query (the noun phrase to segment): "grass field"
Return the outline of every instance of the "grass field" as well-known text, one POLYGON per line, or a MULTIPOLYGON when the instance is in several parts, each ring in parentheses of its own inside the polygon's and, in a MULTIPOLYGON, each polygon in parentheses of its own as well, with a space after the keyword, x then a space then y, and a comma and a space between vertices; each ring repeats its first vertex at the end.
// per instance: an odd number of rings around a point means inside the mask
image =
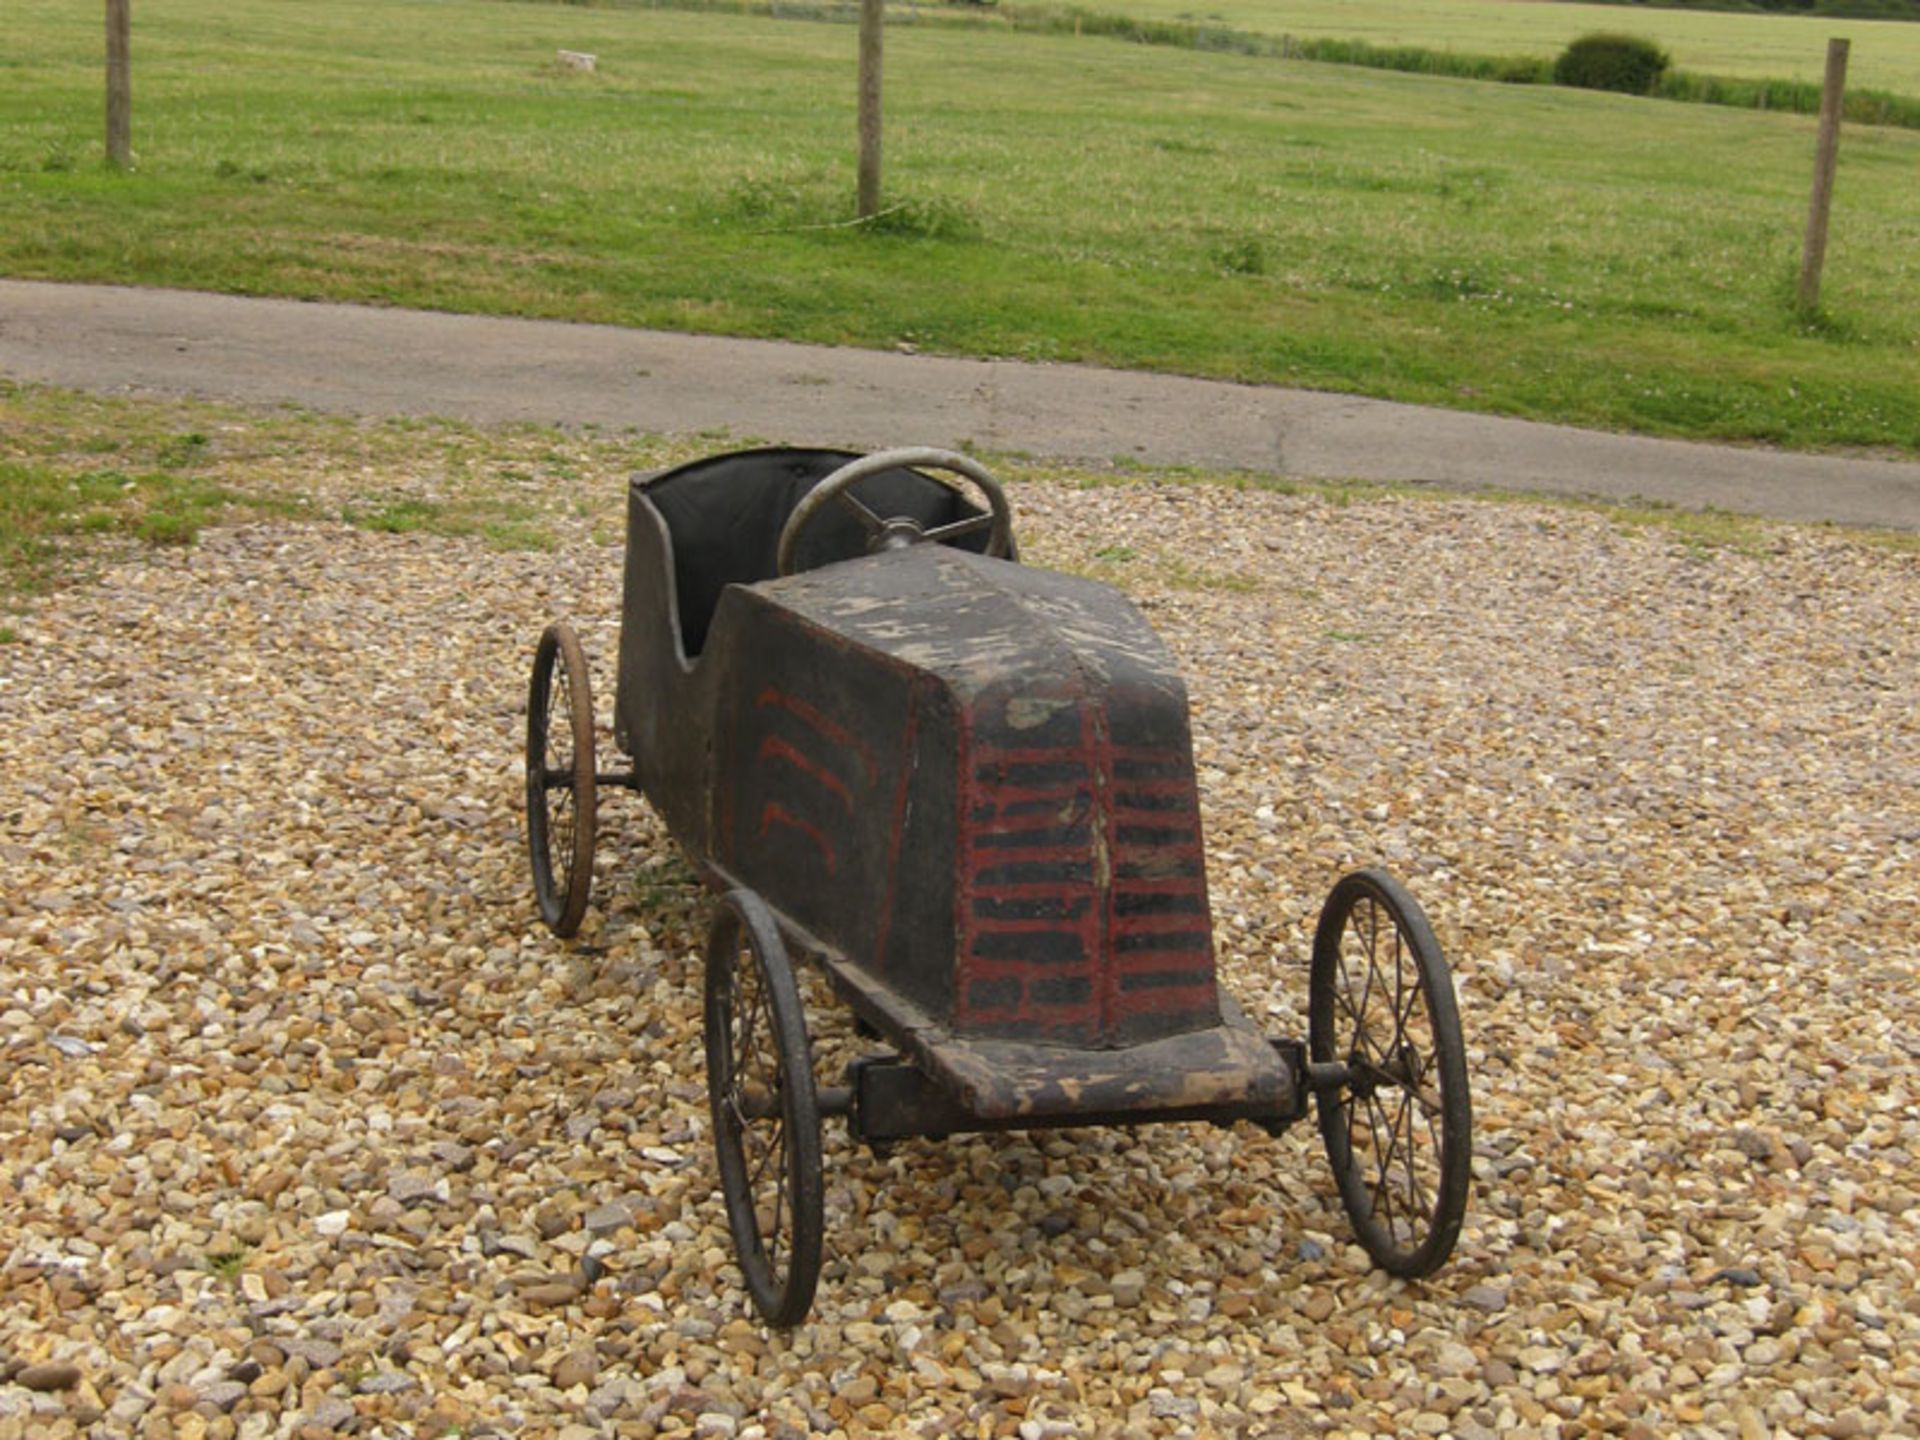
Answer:
POLYGON ((1675 67, 1704 74, 1818 82, 1822 76, 1827 38, 1842 35, 1850 40, 1849 83, 1909 95, 1920 95, 1920 24, 1566 3, 1549 0, 1088 0, 1087 8, 1150 18, 1211 23, 1254 33, 1358 39, 1382 46, 1412 45, 1471 54, 1553 57, 1577 36, 1597 31, 1623 31, 1654 39, 1668 51, 1675 67))
POLYGON ((734 17, 446 0, 182 1, 136 20, 135 175, 100 167, 99 16, 45 0, 14 0, 0 83, 0 273, 360 300, 822 341, 1120 364, 1311 386, 1658 433, 1920 450, 1920 213, 1912 203, 1920 133, 1855 129, 1844 146, 1823 316, 1803 324, 1788 304, 1812 149, 1812 125, 1798 118, 1050 37, 903 25, 888 35, 889 199, 900 206, 875 230, 851 229, 852 29, 734 17), (566 77, 551 65, 558 46, 598 53, 598 74, 566 77))

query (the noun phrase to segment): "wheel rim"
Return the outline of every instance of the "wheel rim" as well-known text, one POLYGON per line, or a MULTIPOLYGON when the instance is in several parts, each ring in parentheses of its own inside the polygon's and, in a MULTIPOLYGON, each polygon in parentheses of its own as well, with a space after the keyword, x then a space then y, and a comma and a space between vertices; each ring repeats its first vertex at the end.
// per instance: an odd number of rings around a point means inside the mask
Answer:
POLYGON ((576 813, 573 783, 573 757, 567 739, 571 717, 571 683, 565 665, 552 666, 542 729, 544 740, 542 747, 541 805, 549 862, 556 892, 563 895, 571 888, 576 813), (556 715, 562 724, 554 726, 556 715))
POLYGON ((1342 1197, 1363 1244, 1381 1266, 1398 1275, 1426 1274, 1450 1254, 1464 1213, 1469 1122, 1464 1061, 1451 979, 1424 917, 1399 887, 1364 873, 1337 887, 1316 940, 1311 1044, 1315 1060, 1345 1062, 1352 1078, 1345 1087, 1321 1094, 1321 1125, 1342 1197))
POLYGON ((719 1169, 737 1256, 755 1305, 770 1324, 795 1325, 810 1307, 819 1268, 823 1205, 818 1110, 812 1083, 811 1057, 793 977, 765 907, 730 896, 711 935, 707 961, 707 1035, 709 1082, 719 1169))
POLYGON ((526 761, 528 842, 536 898, 543 919, 561 937, 576 934, 588 904, 596 817, 592 709, 584 656, 569 626, 557 623, 546 630, 537 649, 529 695, 526 761))

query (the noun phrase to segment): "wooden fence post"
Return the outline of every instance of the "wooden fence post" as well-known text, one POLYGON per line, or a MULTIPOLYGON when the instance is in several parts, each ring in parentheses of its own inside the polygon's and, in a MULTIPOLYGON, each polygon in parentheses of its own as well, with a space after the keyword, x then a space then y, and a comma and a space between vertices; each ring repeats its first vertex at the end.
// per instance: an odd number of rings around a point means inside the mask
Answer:
POLYGON ((107 95, 106 99, 107 153, 109 163, 122 170, 131 168, 130 125, 131 96, 130 77, 130 0, 106 0, 107 95))
POLYGON ((870 218, 879 211, 881 190, 882 122, 882 36, 884 20, 884 0, 861 0, 859 35, 858 125, 859 143, 857 214, 861 220, 870 218))
POLYGON ((1798 304, 1802 311, 1811 312, 1817 306, 1825 254, 1842 113, 1846 71, 1850 42, 1843 38, 1831 38, 1828 45, 1814 173, 1798 288, 1798 304))

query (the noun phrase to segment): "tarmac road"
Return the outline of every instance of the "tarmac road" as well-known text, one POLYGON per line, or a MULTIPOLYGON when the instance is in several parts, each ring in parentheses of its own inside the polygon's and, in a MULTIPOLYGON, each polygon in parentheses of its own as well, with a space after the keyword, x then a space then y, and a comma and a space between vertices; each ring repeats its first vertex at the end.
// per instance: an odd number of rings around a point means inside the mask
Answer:
POLYGON ((350 413, 584 424, 867 448, 905 444, 960 445, 1091 464, 1125 460, 1322 479, 1404 482, 1665 503, 1808 521, 1920 530, 1920 463, 1817 455, 1652 439, 1322 393, 1076 366, 962 359, 630 330, 604 326, 131 288, 0 280, 0 376, 109 393, 177 394, 350 413))

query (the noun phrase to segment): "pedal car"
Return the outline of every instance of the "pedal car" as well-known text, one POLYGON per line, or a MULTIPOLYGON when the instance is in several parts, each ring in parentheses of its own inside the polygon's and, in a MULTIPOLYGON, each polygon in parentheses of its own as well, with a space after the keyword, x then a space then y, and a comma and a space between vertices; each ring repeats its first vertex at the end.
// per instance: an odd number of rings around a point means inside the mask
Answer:
POLYGON ((837 1115, 867 1144, 978 1131, 1177 1121, 1252 1122, 1276 1133, 1315 1106, 1338 1188, 1361 1243, 1388 1272, 1418 1277, 1448 1257, 1464 1219, 1471 1110, 1452 979, 1426 918, 1406 891, 1380 871, 1350 873, 1331 888, 1313 941, 1306 1040, 1262 1036, 1218 984, 1186 692, 1169 652, 1135 607, 1109 586, 1020 564, 1005 491, 969 456, 918 448, 859 457, 830 450, 761 449, 715 456, 631 484, 613 736, 631 771, 597 771, 589 680, 580 644, 564 622, 547 628, 534 657, 527 727, 527 831, 540 914, 560 936, 574 934, 588 905, 598 793, 610 787, 640 790, 719 898, 706 949, 704 1037, 718 1169, 740 1267, 758 1312, 773 1326, 793 1326, 810 1310, 822 1255, 821 1119, 837 1115), (820 966, 837 998, 890 1047, 857 1060, 831 1086, 817 1082, 793 961, 820 966))

